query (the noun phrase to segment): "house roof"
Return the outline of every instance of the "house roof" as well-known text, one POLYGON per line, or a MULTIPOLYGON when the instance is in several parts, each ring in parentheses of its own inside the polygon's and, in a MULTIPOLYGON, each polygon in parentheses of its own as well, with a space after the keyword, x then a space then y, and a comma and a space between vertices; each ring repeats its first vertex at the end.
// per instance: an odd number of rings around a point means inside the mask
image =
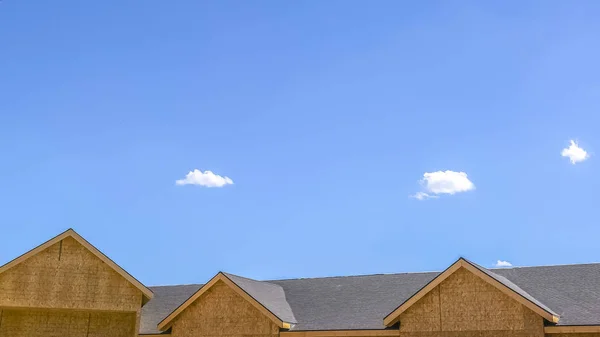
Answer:
POLYGON ((243 277, 228 273, 222 273, 260 303, 281 320, 288 323, 297 323, 292 310, 289 304, 286 300, 286 296, 282 287, 274 283, 259 281, 243 277))
POLYGON ((384 318, 384 325, 390 326, 396 323, 402 313, 422 298, 459 269, 465 269, 477 276, 503 293, 536 313, 550 322, 555 323, 559 321, 559 316, 540 301, 532 296, 512 282, 504 277, 496 274, 485 268, 463 258, 460 258, 444 271, 438 275, 431 281, 396 308, 384 318))
POLYGON ((194 302, 214 285, 220 282, 225 284, 275 323, 279 328, 289 329, 293 322, 286 321, 285 318, 294 320, 293 315, 285 299, 285 296, 282 289, 277 285, 245 278, 231 274, 219 272, 207 283, 203 285, 180 305, 167 316, 159 322, 157 328, 162 331, 168 329, 172 324, 176 317, 180 315, 186 308, 194 302))
MULTIPOLYGON (((194 295, 204 284, 192 284, 188 285, 167 286, 149 287, 154 293, 154 300, 146 304, 142 309, 140 328, 140 332, 145 333, 158 333, 157 324, 173 312, 183 303, 194 295)), ((269 310, 286 322, 296 323, 296 322, 289 304, 285 300, 285 294, 281 286, 271 283, 254 280, 227 273, 222 273, 250 295, 255 298, 269 310)))
POLYGON ((56 244, 69 237, 72 238, 87 249, 98 258, 142 292, 144 304, 154 297, 151 290, 144 285, 112 260, 72 229, 69 229, 62 233, 34 248, 0 267, 0 274, 25 261, 31 257, 56 244))
MULTIPOLYGON (((238 285, 268 308, 274 308, 281 303, 281 288, 295 322, 289 330, 325 330, 386 329, 382 319, 406 301, 440 274, 440 271, 427 273, 411 273, 281 280, 259 281, 228 275, 238 285), (275 305, 271 302, 275 298, 275 305)), ((489 269, 473 264, 476 268, 530 301, 561 318, 557 325, 600 325, 600 283, 597 278, 600 273, 600 263, 594 264, 489 269)), ((200 285, 174 286, 151 287, 156 296, 143 309, 140 333, 157 333, 157 324, 199 289, 200 285)))
POLYGON ((166 286, 150 287, 150 288, 154 294, 154 298, 144 306, 142 307, 140 325, 140 333, 145 333, 149 334, 154 333, 160 333, 156 325, 171 313, 201 288, 203 284, 191 284, 187 285, 166 286))
POLYGON ((471 261, 465 260, 465 261, 485 274, 489 276, 525 299, 546 312, 555 317, 560 317, 560 315, 552 310, 538 299, 533 296, 505 277, 500 275, 477 264, 471 261))
POLYGON ((541 300, 547 306, 560 315, 560 320, 557 325, 600 325, 600 284, 599 280, 600 270, 600 263, 589 264, 532 267, 510 268, 493 270, 493 272, 505 277, 536 298, 541 300))

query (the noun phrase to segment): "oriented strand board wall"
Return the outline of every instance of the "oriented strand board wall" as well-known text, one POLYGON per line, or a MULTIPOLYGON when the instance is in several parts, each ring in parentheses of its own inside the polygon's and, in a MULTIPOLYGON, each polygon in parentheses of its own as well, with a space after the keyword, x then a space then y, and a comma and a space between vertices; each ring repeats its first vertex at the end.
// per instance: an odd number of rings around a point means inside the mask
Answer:
POLYGON ((236 336, 253 337, 271 337, 278 334, 280 328, 251 304, 236 293, 224 283, 220 281, 215 284, 176 318, 172 328, 172 337, 232 337, 236 336))
POLYGON ((0 310, 0 337, 128 337, 137 336, 135 329, 136 313, 110 313, 106 312, 102 313, 98 312, 94 313, 79 311, 41 310, 5 310, 0 310))
POLYGON ((61 241, 8 270, 0 275, 0 307, 24 307, 113 310, 122 311, 136 311, 140 310, 142 298, 142 292, 72 238, 68 237, 61 241))
POLYGON ((408 309, 400 315, 400 329, 402 337, 418 336, 423 337, 461 337, 476 336, 480 337, 529 336, 543 337, 543 319, 480 278, 462 267, 408 309))

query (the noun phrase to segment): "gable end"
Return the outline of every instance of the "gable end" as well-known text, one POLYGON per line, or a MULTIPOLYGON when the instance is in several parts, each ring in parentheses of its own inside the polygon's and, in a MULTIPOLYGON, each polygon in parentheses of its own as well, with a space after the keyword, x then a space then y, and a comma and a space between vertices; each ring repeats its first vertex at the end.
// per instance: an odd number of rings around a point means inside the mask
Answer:
POLYGON ((400 315, 436 288, 445 280, 460 269, 466 269, 508 296, 550 322, 557 323, 559 319, 558 315, 550 311, 545 307, 528 299, 503 283, 491 276, 489 272, 484 272, 477 266, 462 258, 461 258, 453 264, 412 296, 384 318, 384 325, 388 327, 398 322, 400 315))
POLYGON ((142 305, 148 302, 153 296, 152 291, 148 288, 96 248, 72 229, 68 229, 68 230, 29 251, 24 254, 1 266, 0 267, 0 275, 25 262, 31 258, 41 253, 58 244, 61 248, 62 241, 68 238, 71 238, 105 264, 130 283, 142 293, 142 305))
POLYGON ((236 283, 230 280, 224 273, 220 272, 215 276, 188 299, 158 324, 158 330, 164 331, 170 327, 175 319, 193 303, 213 286, 219 282, 222 282, 251 304, 280 328, 289 329, 291 324, 282 320, 254 298, 248 294, 245 290, 239 287, 236 283))

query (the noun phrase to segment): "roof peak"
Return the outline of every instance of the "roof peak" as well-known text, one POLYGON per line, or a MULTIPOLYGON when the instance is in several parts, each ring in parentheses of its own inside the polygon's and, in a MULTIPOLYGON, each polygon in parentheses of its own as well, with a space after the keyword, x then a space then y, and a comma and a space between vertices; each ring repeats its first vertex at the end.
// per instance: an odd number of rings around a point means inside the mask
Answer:
POLYGON ((61 232, 61 233, 29 250, 29 251, 0 266, 0 274, 8 270, 33 256, 34 256, 53 245, 57 244, 67 238, 73 238, 77 243, 81 245, 97 258, 100 260, 141 291, 143 295, 142 300, 142 306, 154 297, 152 291, 106 255, 100 250, 71 228, 61 232))
POLYGON ((265 280, 259 280, 243 276, 227 272, 221 271, 219 272, 223 274, 226 276, 231 276, 248 280, 258 282, 268 282, 265 280))
MULTIPOLYGON (((435 271, 429 271, 386 273, 361 274, 355 275, 341 275, 308 277, 288 278, 261 280, 251 279, 251 280, 268 282, 275 281, 307 280, 314 279, 346 278, 381 276, 387 276, 411 274, 413 275, 422 274, 438 274, 444 271, 442 270, 435 271)), ((464 257, 461 257, 457 260, 463 260, 467 262, 490 271, 508 270, 513 269, 536 268, 559 267, 570 266, 600 265, 600 262, 566 264, 544 265, 528 266, 496 267, 489 268, 480 265, 464 257)))

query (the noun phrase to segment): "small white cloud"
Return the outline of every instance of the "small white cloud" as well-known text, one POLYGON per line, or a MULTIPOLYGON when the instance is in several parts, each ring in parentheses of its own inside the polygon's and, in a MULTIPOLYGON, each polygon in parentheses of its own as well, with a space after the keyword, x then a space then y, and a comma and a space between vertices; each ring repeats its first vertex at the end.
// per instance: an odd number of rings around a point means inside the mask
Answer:
POLYGON ((512 263, 511 263, 507 261, 497 260, 497 261, 494 266, 499 268, 506 267, 512 267, 512 263))
POLYGON ((435 198, 439 198, 439 196, 435 195, 430 195, 424 192, 418 192, 413 195, 410 195, 411 198, 414 198, 420 200, 435 198))
POLYGON ((562 150, 561 155, 564 157, 569 157, 571 163, 574 164, 581 162, 589 158, 588 154, 585 150, 578 146, 578 144, 573 140, 570 141, 570 145, 569 147, 562 150))
POLYGON ((469 191, 475 188, 474 184, 469 180, 465 172, 457 172, 448 170, 446 171, 440 171, 428 173, 429 172, 424 173, 424 178, 422 182, 425 186, 426 190, 435 194, 452 194, 469 191))
POLYGON ((464 172, 458 172, 447 170, 445 171, 427 172, 422 176, 424 177, 420 182, 423 186, 426 192, 418 192, 414 195, 410 196, 420 200, 439 197, 437 196, 441 194, 452 194, 469 191, 475 189, 475 185, 469 180, 467 174, 464 172))
POLYGON ((203 171, 196 169, 187 174, 184 179, 176 180, 176 185, 197 185, 207 187, 221 187, 233 184, 232 179, 215 174, 211 171, 203 171))

